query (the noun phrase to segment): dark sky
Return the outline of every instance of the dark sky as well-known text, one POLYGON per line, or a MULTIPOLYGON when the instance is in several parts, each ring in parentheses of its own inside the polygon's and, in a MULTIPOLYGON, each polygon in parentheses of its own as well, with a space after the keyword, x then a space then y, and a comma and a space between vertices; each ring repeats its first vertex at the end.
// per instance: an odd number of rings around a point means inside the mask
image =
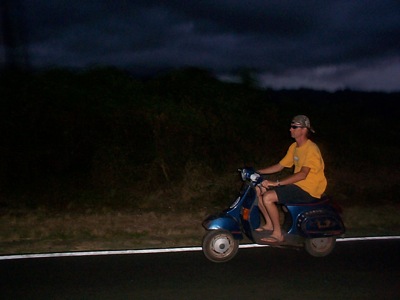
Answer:
MULTIPOLYGON (((284 1, 210 0, 202 1, 182 0, 178 1, 170 0, 92 0, 19 0, 26 31, 26 37, 31 65, 37 67, 50 66, 85 67, 96 65, 110 65, 145 72, 174 67, 195 66, 212 70, 222 78, 234 80, 238 70, 247 69, 255 71, 261 85, 276 88, 293 88, 304 87, 331 90, 347 88, 368 91, 400 91, 400 0, 342 0, 284 1)), ((2 42, 0 50, 5 51, 2 42)))

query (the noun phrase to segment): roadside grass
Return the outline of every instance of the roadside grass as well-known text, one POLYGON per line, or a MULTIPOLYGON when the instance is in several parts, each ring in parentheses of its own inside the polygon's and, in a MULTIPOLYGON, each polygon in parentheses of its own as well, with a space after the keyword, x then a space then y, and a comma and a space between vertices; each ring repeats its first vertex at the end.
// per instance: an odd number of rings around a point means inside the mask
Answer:
MULTIPOLYGON (((205 231, 201 225, 203 219, 213 211, 204 208, 197 211, 175 211, 171 210, 157 211, 125 211, 105 210, 82 212, 56 212, 47 209, 10 211, 3 214, 0 219, 0 254, 42 253, 51 252, 101 250, 140 249, 192 246, 200 246, 205 231)), ((344 207, 343 217, 347 231, 345 237, 385 235, 400 235, 400 222, 398 216, 398 207, 390 205, 385 205, 375 208, 360 206, 344 207)))
POLYGON ((343 215, 344 222, 346 226, 347 230, 346 236, 363 236, 386 235, 400 235, 400 219, 398 215, 399 205, 379 205, 375 207, 362 206, 358 205, 345 208, 343 215))
MULTIPOLYGON (((206 216, 208 212, 203 210, 196 213, 174 212, 126 212, 114 211, 99 213, 55 213, 43 210, 14 213, 8 213, 2 216, 0 220, 1 231, 0 254, 36 253, 74 251, 98 250, 137 249, 160 247, 200 246, 204 230, 201 226, 201 222, 206 216)), ((382 206, 373 211, 369 208, 357 206, 345 208, 343 217, 347 230, 346 236, 400 235, 400 223, 395 206, 382 206)))
MULTIPOLYGON (((141 200, 130 201, 129 192, 123 191, 121 200, 107 198, 110 193, 95 196, 97 204, 92 201, 82 201, 82 198, 76 199, 64 207, 56 207, 42 206, 34 209, 25 207, 3 207, 0 211, 0 255, 9 254, 99 250, 113 250, 200 246, 205 232, 201 224, 206 215, 220 211, 229 206, 236 197, 241 185, 237 172, 215 175, 207 166, 188 165, 183 181, 154 190, 142 183, 130 187, 132 198, 141 200)), ((391 192, 380 196, 379 186, 352 184, 355 177, 357 182, 372 183, 368 179, 341 173, 341 177, 334 174, 333 178, 340 178, 345 181, 331 180, 330 185, 334 199, 343 209, 343 219, 347 230, 346 237, 386 235, 400 235, 400 220, 398 213, 400 207, 391 192), (379 204, 368 200, 379 193, 380 199, 379 204)), ((388 192, 397 185, 395 177, 392 182, 385 182, 389 185, 388 192)))
POLYGON ((89 212, 75 212, 55 213, 48 210, 40 209, 35 211, 29 211, 9 212, 1 216, 0 223, 1 230, 0 235, 0 253, 5 254, 71 251, 96 250, 129 249, 182 246, 194 244, 201 239, 201 221, 206 212, 198 212, 197 214, 149 212, 119 211, 89 212))

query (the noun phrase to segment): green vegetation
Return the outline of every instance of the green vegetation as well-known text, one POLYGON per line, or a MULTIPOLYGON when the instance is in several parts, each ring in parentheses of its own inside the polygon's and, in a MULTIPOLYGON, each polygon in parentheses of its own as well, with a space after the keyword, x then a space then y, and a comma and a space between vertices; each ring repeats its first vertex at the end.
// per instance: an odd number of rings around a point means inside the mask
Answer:
MULTIPOLYGON (((24 214, 44 210, 56 213, 99 213, 105 211, 155 212, 196 214, 200 211, 206 214, 225 207, 235 195, 239 184, 236 169, 245 166, 261 167, 279 161, 292 141, 289 134, 289 122, 295 114, 307 114, 317 132, 314 139, 319 145, 324 156, 329 183, 328 191, 344 208, 365 207, 372 211, 381 207, 392 207, 388 211, 395 212, 399 205, 397 192, 399 187, 398 128, 396 101, 400 99, 400 93, 365 93, 346 90, 333 93, 308 90, 261 90, 246 84, 225 83, 216 79, 208 71, 191 68, 173 71, 147 80, 134 79, 125 72, 111 68, 101 68, 80 72, 54 70, 31 74, 23 73, 3 74, 0 83, 1 114, 0 211, 3 217, 22 210, 24 214)), ((400 226, 392 217, 391 228, 400 226)))

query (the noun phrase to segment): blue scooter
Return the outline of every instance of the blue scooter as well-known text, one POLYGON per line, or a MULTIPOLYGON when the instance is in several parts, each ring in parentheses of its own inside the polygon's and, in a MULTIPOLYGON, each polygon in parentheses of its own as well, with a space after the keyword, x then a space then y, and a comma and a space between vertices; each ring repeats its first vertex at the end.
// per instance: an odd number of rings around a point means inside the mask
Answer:
MULTIPOLYGON (((212 262, 228 262, 238 253, 239 243, 245 236, 251 241, 258 244, 266 244, 260 240, 266 235, 254 230, 260 226, 262 219, 258 205, 258 201, 255 188, 265 179, 251 168, 239 169, 244 184, 239 195, 229 207, 221 212, 207 217, 202 224, 207 231, 203 238, 202 247, 205 256, 212 262)), ((323 196, 320 200, 311 203, 279 204, 280 209, 282 230, 285 238, 284 242, 271 246, 281 247, 304 248, 311 256, 320 257, 328 255, 334 248, 337 237, 345 235, 345 227, 338 210, 327 196, 323 196)))

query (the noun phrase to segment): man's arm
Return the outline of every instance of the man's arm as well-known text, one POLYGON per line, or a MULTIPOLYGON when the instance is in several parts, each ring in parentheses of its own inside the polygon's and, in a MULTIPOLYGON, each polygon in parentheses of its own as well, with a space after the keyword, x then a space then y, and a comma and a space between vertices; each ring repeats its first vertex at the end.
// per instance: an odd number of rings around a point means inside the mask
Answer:
POLYGON ((308 175, 311 169, 308 167, 302 167, 299 172, 289 176, 285 178, 280 181, 275 181, 277 182, 272 181, 268 181, 267 185, 269 186, 273 186, 286 185, 298 182, 305 179, 308 175))
POLYGON ((262 169, 258 170, 257 173, 264 174, 271 174, 276 173, 282 171, 282 170, 284 167, 278 163, 272 166, 262 169))

